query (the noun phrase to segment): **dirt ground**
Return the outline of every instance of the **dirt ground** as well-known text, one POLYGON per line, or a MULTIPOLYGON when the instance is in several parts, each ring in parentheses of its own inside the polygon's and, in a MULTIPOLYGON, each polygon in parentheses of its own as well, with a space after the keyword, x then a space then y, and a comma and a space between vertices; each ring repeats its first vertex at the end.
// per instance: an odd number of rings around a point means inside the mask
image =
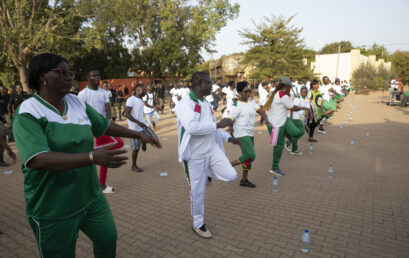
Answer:
MULTIPOLYGON (((272 163, 272 149, 268 144, 268 134, 266 128, 257 126, 255 132, 256 160, 248 178, 258 186, 253 189, 239 187, 239 180, 231 183, 215 181, 206 189, 205 220, 214 235, 210 240, 201 239, 192 232, 189 205, 189 189, 182 167, 177 161, 176 119, 167 108, 161 118, 157 132, 163 144, 163 149, 148 148, 147 152, 140 154, 138 165, 145 169, 144 173, 131 172, 129 163, 121 168, 109 170, 108 183, 117 189, 116 193, 107 195, 115 219, 118 232, 117 257, 301 257, 300 244, 304 229, 309 228, 312 241, 309 257, 409 257, 409 108, 391 107, 381 103, 381 92, 368 95, 350 96, 326 126, 327 135, 318 134, 312 155, 308 155, 309 144, 305 135, 300 141, 300 149, 305 155, 294 157, 285 150, 280 166, 287 176, 279 178, 278 193, 272 193, 273 176, 268 171, 272 163), (334 179, 328 179, 328 167, 331 163, 334 167, 334 179), (351 124, 346 116, 354 106, 355 110, 351 124), (349 144, 352 137, 356 146, 351 150, 349 144), (168 177, 161 177, 160 172, 168 172, 168 177), (345 121, 349 122, 344 128, 339 127, 345 121), (371 135, 366 139, 367 131, 371 135)), ((0 257, 39 257, 34 237, 25 216, 25 203, 23 193, 23 179, 20 160, 16 166, 0 169, 0 231, 0 257), (14 171, 11 175, 2 173, 10 169, 14 171)), ((81 233, 77 245, 77 257, 92 257, 92 242, 81 233)), ((237 146, 226 145, 226 152, 229 159, 237 158, 241 152, 237 146)), ((129 140, 125 140, 129 153, 130 158, 129 140)), ((237 172, 241 177, 241 169, 237 167, 237 172)))

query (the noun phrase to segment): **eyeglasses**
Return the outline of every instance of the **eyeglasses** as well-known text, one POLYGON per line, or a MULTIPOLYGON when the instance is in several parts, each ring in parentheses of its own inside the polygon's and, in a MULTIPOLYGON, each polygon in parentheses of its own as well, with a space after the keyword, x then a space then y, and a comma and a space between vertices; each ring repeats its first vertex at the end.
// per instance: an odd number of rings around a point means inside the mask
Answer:
POLYGON ((49 71, 51 71, 58 72, 62 78, 67 79, 69 76, 72 79, 76 78, 75 77, 75 72, 71 71, 67 71, 62 69, 53 69, 49 71))

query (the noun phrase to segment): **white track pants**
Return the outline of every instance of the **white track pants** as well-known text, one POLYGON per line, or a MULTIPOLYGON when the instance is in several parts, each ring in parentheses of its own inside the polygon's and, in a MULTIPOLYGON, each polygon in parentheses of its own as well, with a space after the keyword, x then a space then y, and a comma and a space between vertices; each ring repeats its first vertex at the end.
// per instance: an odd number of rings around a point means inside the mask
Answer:
POLYGON ((173 96, 172 99, 172 100, 175 105, 175 106, 172 110, 172 112, 175 112, 177 104, 179 103, 178 97, 177 96, 173 96))
POLYGON ((190 187, 191 214, 193 218, 193 228, 200 228, 204 223, 204 200, 207 177, 211 177, 217 179, 225 181, 233 181, 237 178, 237 174, 235 170, 231 165, 224 152, 217 146, 212 151, 212 153, 203 159, 196 159, 183 162, 188 182, 190 187))

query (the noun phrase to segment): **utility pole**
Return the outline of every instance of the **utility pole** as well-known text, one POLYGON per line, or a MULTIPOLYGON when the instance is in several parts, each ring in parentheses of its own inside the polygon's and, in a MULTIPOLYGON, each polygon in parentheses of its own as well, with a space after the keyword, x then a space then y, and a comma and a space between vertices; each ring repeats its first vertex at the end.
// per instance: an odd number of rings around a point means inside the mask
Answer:
POLYGON ((338 56, 337 60, 336 73, 336 77, 338 77, 338 70, 339 64, 340 54, 341 46, 339 43, 338 56))

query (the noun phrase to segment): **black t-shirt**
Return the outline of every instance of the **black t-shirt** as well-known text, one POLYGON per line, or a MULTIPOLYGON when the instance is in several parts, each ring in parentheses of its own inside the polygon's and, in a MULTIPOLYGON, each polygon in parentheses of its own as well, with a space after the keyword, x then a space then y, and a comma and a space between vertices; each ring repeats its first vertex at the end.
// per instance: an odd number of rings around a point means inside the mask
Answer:
POLYGON ((25 92, 20 93, 22 94, 13 93, 10 97, 9 104, 11 108, 12 111, 14 106, 14 110, 16 110, 19 105, 25 100, 31 97, 30 95, 25 92))
POLYGON ((117 95, 116 90, 112 89, 110 90, 112 95, 111 100, 110 98, 111 103, 114 103, 116 101, 117 95))
POLYGON ((129 95, 129 91, 127 87, 126 88, 125 86, 124 91, 125 96, 128 96, 129 95))
POLYGON ((165 96, 165 87, 157 87, 156 89, 155 87, 155 92, 158 98, 162 98, 162 100, 165 96))
POLYGON ((1 94, 0 97, 0 116, 2 116, 8 113, 8 109, 7 109, 9 102, 9 98, 10 98, 9 94, 5 93, 6 94, 1 94))
POLYGON ((116 92, 116 102, 121 102, 125 99, 123 99, 124 95, 122 91, 123 90, 119 90, 117 91, 116 92))

